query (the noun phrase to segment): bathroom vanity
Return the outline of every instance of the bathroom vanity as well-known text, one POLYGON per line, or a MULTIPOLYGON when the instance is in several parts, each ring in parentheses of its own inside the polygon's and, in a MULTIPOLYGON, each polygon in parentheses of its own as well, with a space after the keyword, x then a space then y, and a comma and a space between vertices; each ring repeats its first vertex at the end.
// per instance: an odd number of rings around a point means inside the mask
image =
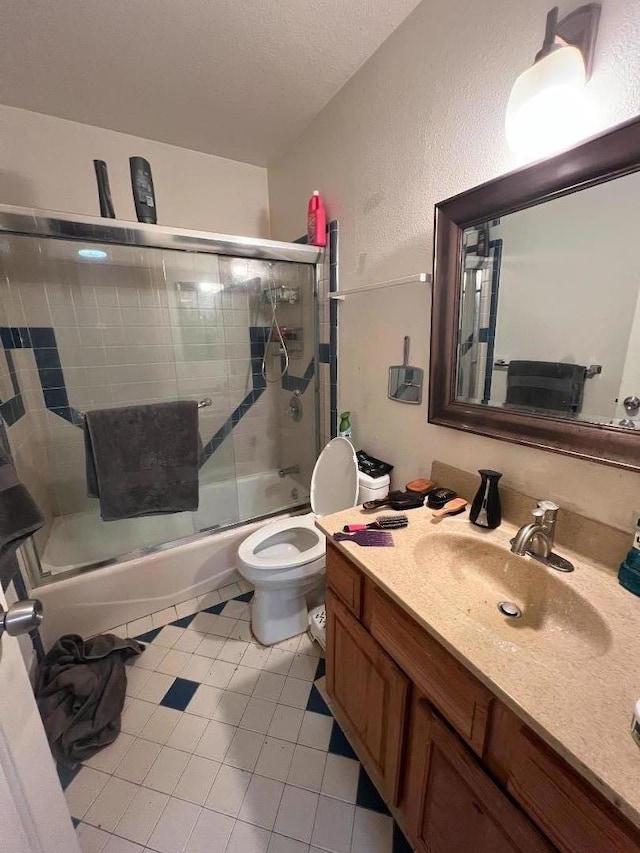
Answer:
POLYGON ((639 601, 618 587, 614 575, 570 552, 577 571, 565 576, 509 552, 509 540, 517 528, 507 523, 491 533, 473 528, 463 516, 434 523, 427 509, 412 511, 408 529, 394 532, 395 548, 361 548, 351 543, 331 544, 331 534, 360 513, 357 509, 322 518, 318 523, 327 536, 327 691, 333 710, 358 755, 417 851, 436 853, 498 853, 560 850, 578 853, 640 850, 640 753, 628 730, 639 681, 635 670, 640 651, 637 630, 639 601), (500 600, 509 597, 523 609, 521 620, 509 620, 496 609, 500 600))

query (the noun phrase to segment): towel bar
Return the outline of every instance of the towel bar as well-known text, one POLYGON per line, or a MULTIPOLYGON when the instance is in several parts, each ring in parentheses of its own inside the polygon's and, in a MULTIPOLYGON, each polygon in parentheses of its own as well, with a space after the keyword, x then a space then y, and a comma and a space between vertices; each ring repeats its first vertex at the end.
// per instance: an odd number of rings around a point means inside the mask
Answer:
MULTIPOLYGON (((592 378, 602 373, 602 365, 598 364, 592 364, 586 367, 585 374, 586 378, 592 378)), ((493 365, 495 369, 506 370, 509 368, 509 362, 505 359, 497 359, 493 365)))
MULTIPOLYGON (((213 405, 212 399, 207 397, 203 399, 198 402, 198 409, 202 409, 213 405)), ((85 417, 85 413, 81 411, 80 415, 83 419, 85 417)))

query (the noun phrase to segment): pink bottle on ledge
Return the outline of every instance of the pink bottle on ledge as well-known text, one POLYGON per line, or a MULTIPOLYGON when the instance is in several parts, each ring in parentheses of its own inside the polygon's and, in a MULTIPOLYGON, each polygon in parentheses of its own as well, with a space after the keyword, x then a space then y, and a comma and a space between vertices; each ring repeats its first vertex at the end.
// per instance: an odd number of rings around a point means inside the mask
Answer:
POLYGON ((326 226, 326 212, 319 191, 314 191, 308 203, 308 223, 307 240, 308 244, 325 247, 327 243, 326 226))

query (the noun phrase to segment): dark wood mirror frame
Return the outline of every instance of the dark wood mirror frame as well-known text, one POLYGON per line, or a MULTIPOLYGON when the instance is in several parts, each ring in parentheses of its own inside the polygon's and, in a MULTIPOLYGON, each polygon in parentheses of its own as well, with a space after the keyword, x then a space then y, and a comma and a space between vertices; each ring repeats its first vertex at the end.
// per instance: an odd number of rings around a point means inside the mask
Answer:
POLYGON ((455 390, 463 233, 465 228, 640 170, 640 117, 610 130, 550 159, 522 168, 439 203, 435 211, 434 275, 431 329, 429 409, 429 422, 436 424, 623 468, 640 471, 640 431, 506 410, 455 400, 455 390))

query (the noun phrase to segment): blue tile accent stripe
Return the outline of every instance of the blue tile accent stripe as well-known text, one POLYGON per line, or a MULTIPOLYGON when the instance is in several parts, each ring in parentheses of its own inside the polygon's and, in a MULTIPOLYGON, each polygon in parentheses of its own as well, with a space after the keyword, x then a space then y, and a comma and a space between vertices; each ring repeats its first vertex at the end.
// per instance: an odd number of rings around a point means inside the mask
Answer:
POLYGON ((0 327, 0 340, 4 348, 15 397, 0 403, 0 414, 5 422, 10 426, 14 424, 23 416, 25 411, 13 360, 12 349, 33 349, 46 408, 66 421, 76 424, 80 423, 80 413, 70 407, 54 329, 50 327, 0 327))
MULTIPOLYGON (((232 432, 234 428, 260 398, 266 389, 266 382, 262 374, 262 361, 269 338, 270 330, 269 326, 250 326, 249 330, 252 383, 253 387, 201 451, 201 468, 224 441, 232 432)), ((302 377, 297 377, 288 372, 282 378, 281 385, 284 390, 294 391, 299 389, 303 394, 315 373, 315 362, 313 358, 302 377)))
MULTIPOLYGON (((336 300, 331 299, 329 305, 329 327, 330 339, 329 343, 330 357, 329 363, 330 381, 330 433, 332 439, 338 435, 337 389, 338 377, 338 305, 336 300)), ((338 291, 338 273, 339 231, 337 220, 331 220, 329 224, 329 292, 334 293, 338 291)))
POLYGON ((311 359, 302 377, 297 377, 287 372, 282 379, 282 389, 293 392, 296 391, 305 392, 309 383, 313 377, 315 372, 315 360, 311 359))
POLYGON ((495 354, 495 342, 497 318, 498 296, 499 291, 503 242, 501 238, 488 242, 493 261, 492 268, 491 298, 489 324, 487 331, 487 357, 485 373, 484 394, 483 400, 488 403, 490 399, 493 373, 493 366, 495 354))
MULTIPOLYGON (((14 349, 29 348, 33 350, 46 408, 73 425, 82 427, 82 414, 70 405, 54 329, 50 327, 0 327, 0 340, 4 348, 14 393, 11 399, 0 402, 0 416, 7 425, 12 426, 24 415, 25 410, 12 355, 14 349)), ((261 373, 262 360, 269 335, 269 327, 249 327, 251 353, 252 389, 203 448, 201 456, 202 467, 266 390, 266 383, 261 373)), ((304 392, 315 372, 315 364, 312 359, 302 378, 288 373, 282 379, 282 387, 287 390, 304 392)))

